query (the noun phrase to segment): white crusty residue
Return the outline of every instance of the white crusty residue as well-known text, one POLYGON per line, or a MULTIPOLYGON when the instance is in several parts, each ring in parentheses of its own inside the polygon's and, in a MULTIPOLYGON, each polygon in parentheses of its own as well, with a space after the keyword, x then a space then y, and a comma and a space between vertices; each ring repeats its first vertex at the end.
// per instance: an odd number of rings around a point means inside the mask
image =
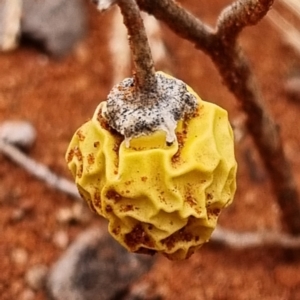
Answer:
POLYGON ((196 97, 192 93, 188 92, 186 84, 182 81, 165 75, 157 71, 156 76, 157 85, 150 97, 155 96, 159 98, 150 105, 143 105, 136 100, 136 95, 134 87, 134 78, 126 78, 120 83, 114 86, 108 96, 107 101, 102 102, 100 106, 102 117, 106 119, 109 125, 125 137, 126 146, 128 147, 131 139, 137 137, 144 135, 148 135, 159 130, 166 132, 166 142, 169 144, 173 143, 176 139, 175 131, 177 126, 177 122, 192 115, 196 110, 198 106, 198 102, 196 97))

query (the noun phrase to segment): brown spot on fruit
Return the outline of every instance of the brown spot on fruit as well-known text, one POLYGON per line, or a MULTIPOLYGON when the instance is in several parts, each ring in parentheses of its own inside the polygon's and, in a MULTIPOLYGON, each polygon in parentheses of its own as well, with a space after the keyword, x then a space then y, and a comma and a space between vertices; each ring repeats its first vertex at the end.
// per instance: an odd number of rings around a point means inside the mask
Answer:
POLYGON ((135 210, 135 207, 132 205, 123 205, 120 207, 120 211, 122 212, 126 212, 135 210))
POLYGON ((68 161, 68 163, 73 160, 74 156, 77 158, 78 162, 77 164, 75 159, 76 172, 76 177, 81 178, 83 174, 83 162, 82 164, 83 157, 78 147, 76 145, 70 152, 67 159, 68 161))
POLYGON ((83 156, 78 146, 75 146, 73 149, 74 156, 77 156, 75 157, 79 160, 77 161, 81 161, 83 160, 83 156))
POLYGON ((142 247, 138 249, 134 252, 136 253, 149 255, 154 256, 152 255, 156 254, 156 250, 146 248, 142 247))
POLYGON ((78 168, 77 171, 76 176, 79 178, 81 178, 83 174, 83 164, 81 163, 78 168))
POLYGON ((122 199, 122 196, 115 191, 113 190, 109 190, 107 191, 105 196, 106 196, 108 200, 115 200, 113 201, 117 202, 122 199))
POLYGON ((95 160, 94 154, 93 153, 89 153, 91 154, 88 154, 87 159, 89 165, 90 165, 94 164, 95 160))
POLYGON ((186 136, 185 131, 183 132, 178 132, 176 133, 178 145, 178 149, 176 153, 173 155, 172 160, 171 158, 173 164, 179 163, 181 159, 181 157, 180 159, 182 149, 184 146, 184 144, 186 136))
POLYGON ((187 194, 185 198, 185 201, 192 207, 196 206, 197 205, 197 201, 196 200, 191 194, 187 194))
POLYGON ((140 249, 142 245, 146 246, 147 247, 153 248, 155 245, 154 243, 149 236, 144 230, 143 226, 141 224, 137 224, 130 233, 127 233, 124 240, 128 247, 134 251, 138 251, 135 249, 140 249))
POLYGON ((206 200, 212 200, 213 199, 213 195, 209 193, 207 193, 206 196, 206 200))
POLYGON ((70 149, 69 153, 68 151, 67 159, 67 163, 70 163, 72 160, 75 154, 74 149, 70 149))
POLYGON ((218 217, 221 211, 220 209, 216 208, 212 209, 207 209, 207 213, 208 217, 218 217))
POLYGON ((181 152, 184 146, 187 135, 188 120, 185 120, 183 123, 183 128, 181 132, 176 132, 176 135, 178 144, 178 148, 177 152, 173 155, 172 159, 172 163, 175 164, 180 162, 181 160, 181 152))
POLYGON ((101 208, 101 199, 99 190, 95 190, 97 191, 94 193, 94 206, 100 208, 101 208))
POLYGON ((115 143, 113 147, 113 151, 117 152, 118 154, 119 151, 120 143, 115 143))
POLYGON ((111 206, 109 205, 108 204, 105 208, 105 210, 107 213, 111 213, 113 210, 111 206))
POLYGON ((97 115, 97 120, 102 128, 104 128, 104 129, 109 131, 110 128, 108 123, 106 119, 103 118, 101 114, 102 114, 102 110, 100 109, 97 115))
POLYGON ((120 226, 118 226, 112 230, 112 233, 115 235, 119 235, 119 234, 121 230, 120 226))
POLYGON ((81 130, 78 130, 76 133, 76 134, 78 137, 79 141, 84 141, 85 137, 81 130))
POLYGON ((185 231, 185 227, 181 229, 168 237, 160 241, 167 246, 168 250, 171 250, 178 242, 182 241, 186 242, 190 242, 193 238, 193 234, 190 233, 185 231))

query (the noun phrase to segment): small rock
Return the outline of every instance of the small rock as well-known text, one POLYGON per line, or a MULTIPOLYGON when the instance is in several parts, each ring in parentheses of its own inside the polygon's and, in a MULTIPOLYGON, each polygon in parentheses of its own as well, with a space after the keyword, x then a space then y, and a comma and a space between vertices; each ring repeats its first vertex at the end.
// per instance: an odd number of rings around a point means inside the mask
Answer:
MULTIPOLYGON (((32 201, 24 200, 23 199, 22 203, 18 203, 18 207, 13 210, 11 214, 10 221, 13 222, 19 222, 21 221, 32 212, 34 207, 34 203, 32 201)), ((0 197, 1 199, 1 195, 0 197)))
POLYGON ((45 283, 46 275, 47 277, 48 270, 47 266, 40 264, 39 265, 35 265, 28 269, 25 275, 25 280, 29 287, 34 290, 38 290, 44 287, 45 283))
POLYGON ((23 218, 24 220, 25 215, 25 211, 23 209, 17 208, 18 209, 14 209, 12 212, 10 219, 13 222, 18 222, 22 220, 23 218))
POLYGON ((36 139, 36 131, 32 124, 26 121, 6 121, 0 124, 0 139, 4 140, 6 142, 24 149, 28 149, 32 146, 36 139))
POLYGON ((18 43, 18 39, 20 32, 21 15, 22 7, 22 0, 1 0, 0 3, 0 51, 7 51, 12 50, 17 47, 18 43))
POLYGON ((69 242, 69 238, 67 232, 62 230, 55 233, 54 232, 53 238, 53 242, 58 248, 65 249, 67 246, 69 242))
POLYGON ((46 51, 55 56, 61 56, 66 55, 85 34, 87 27, 85 6, 82 0, 45 0, 41 1, 31 0, 23 0, 23 11, 21 26, 22 34, 29 39, 39 43, 44 47, 46 51))
POLYGON ((149 270, 154 262, 154 258, 145 255, 129 253, 112 238, 106 231, 101 228, 93 228, 82 233, 55 264, 50 271, 47 282, 47 289, 52 298, 56 300, 95 300, 122 299, 122 295, 126 294, 127 290, 132 283, 149 270))
POLYGON ((163 296, 159 294, 156 288, 152 286, 149 282, 145 281, 146 282, 137 282, 139 283, 133 285, 126 296, 121 300, 162 300, 163 296))
POLYGON ((18 265, 25 265, 27 263, 28 259, 28 253, 25 249, 21 248, 16 248, 12 250, 11 254, 11 258, 12 262, 18 265))
POLYGON ((31 290, 31 289, 27 289, 23 291, 20 295, 18 299, 21 300, 33 300, 35 299, 35 295, 34 291, 31 290))
POLYGON ((59 209, 56 215, 57 221, 62 224, 77 223, 83 223, 88 222, 91 218, 91 213, 88 208, 87 206, 82 203, 76 203, 71 207, 63 208, 59 209))
POLYGON ((76 202, 73 206, 72 208, 73 214, 75 221, 77 221, 81 223, 85 223, 89 221, 90 221, 92 216, 91 211, 85 203, 83 201, 82 203, 76 202))
POLYGON ((61 208, 57 211, 56 216, 57 221, 62 224, 70 223, 73 219, 73 216, 72 209, 68 207, 69 208, 61 208))

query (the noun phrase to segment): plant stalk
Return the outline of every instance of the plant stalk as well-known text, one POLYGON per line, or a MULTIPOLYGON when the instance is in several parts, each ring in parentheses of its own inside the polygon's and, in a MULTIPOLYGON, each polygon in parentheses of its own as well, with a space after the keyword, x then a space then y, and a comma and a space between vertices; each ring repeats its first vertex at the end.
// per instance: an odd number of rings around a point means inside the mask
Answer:
POLYGON ((119 0, 118 4, 124 19, 124 23, 128 31, 128 37, 133 59, 135 71, 134 75, 136 94, 139 99, 138 100, 144 105, 152 104, 155 99, 153 95, 156 91, 156 81, 154 64, 143 21, 141 17, 139 8, 135 0, 119 0))

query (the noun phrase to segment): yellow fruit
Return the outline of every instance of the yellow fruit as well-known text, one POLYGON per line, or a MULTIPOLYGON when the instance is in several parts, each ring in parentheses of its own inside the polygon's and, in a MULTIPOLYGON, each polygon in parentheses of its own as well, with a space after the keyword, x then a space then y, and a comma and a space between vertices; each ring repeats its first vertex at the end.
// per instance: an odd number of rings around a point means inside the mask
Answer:
POLYGON ((93 118, 77 130, 69 146, 66 156, 67 163, 74 177, 80 193, 92 209, 109 220, 109 230, 113 237, 131 252, 150 253, 160 252, 171 259, 185 259, 204 243, 208 241, 216 225, 218 217, 222 209, 232 202, 236 187, 236 174, 237 166, 234 156, 233 134, 228 119, 226 111, 216 105, 201 100, 190 87, 187 87, 189 92, 197 97, 198 105, 197 110, 191 118, 178 122, 176 130, 177 139, 170 147, 166 143, 166 131, 157 131, 148 135, 130 139, 130 147, 126 147, 124 137, 109 127, 101 114, 101 104, 96 110, 93 118))

